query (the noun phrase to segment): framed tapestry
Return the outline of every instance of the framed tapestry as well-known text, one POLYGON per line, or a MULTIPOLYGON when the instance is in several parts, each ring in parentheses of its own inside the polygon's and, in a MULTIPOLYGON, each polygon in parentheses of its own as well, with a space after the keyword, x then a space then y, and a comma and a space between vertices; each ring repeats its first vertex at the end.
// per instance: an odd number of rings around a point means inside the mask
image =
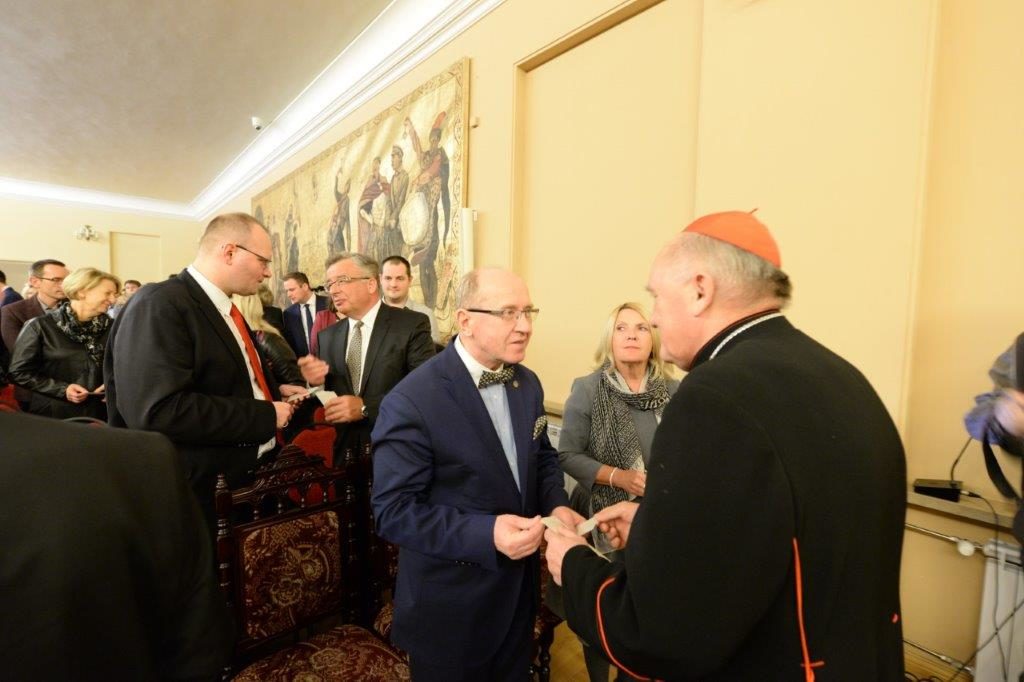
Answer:
POLYGON ((252 214, 270 229, 273 249, 273 288, 278 305, 288 305, 283 293, 282 275, 295 271, 306 272, 313 287, 323 283, 326 258, 343 251, 358 251, 380 261, 392 255, 403 255, 413 266, 413 287, 409 295, 434 310, 441 333, 446 337, 454 327, 455 291, 463 272, 461 208, 466 202, 467 130, 469 59, 463 59, 433 77, 252 200, 252 214))

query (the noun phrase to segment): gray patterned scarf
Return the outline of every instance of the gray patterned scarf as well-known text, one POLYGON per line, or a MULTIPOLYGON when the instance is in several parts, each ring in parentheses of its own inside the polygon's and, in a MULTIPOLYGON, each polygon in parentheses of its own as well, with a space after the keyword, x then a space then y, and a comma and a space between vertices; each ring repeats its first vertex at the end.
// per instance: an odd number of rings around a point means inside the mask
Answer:
MULTIPOLYGON (((606 361, 600 369, 600 382, 592 406, 589 452, 600 463, 626 470, 631 469, 642 456, 642 449, 630 411, 630 407, 645 411, 653 410, 659 418, 670 398, 664 379, 652 377, 653 367, 649 365, 646 380, 646 390, 640 393, 632 393, 613 378, 611 361, 606 361)), ((620 488, 597 484, 591 491, 591 514, 609 505, 629 499, 628 493, 620 488)))
POLYGON ((79 321, 70 306, 69 301, 63 301, 56 307, 48 312, 53 318, 62 332, 72 340, 85 346, 90 357, 96 365, 102 367, 105 345, 105 335, 113 322, 107 314, 101 314, 85 322, 79 321))

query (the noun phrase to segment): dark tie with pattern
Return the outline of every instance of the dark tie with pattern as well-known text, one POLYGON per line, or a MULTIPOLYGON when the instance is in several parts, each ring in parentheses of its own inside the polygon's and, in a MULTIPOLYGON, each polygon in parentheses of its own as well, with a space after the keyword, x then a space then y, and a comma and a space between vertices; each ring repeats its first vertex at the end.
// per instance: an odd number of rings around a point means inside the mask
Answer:
POLYGON ((307 345, 310 345, 313 329, 313 317, 311 311, 311 304, 307 302, 303 307, 305 315, 307 338, 307 345))
POLYGON ((352 337, 349 346, 346 362, 348 368, 354 395, 360 395, 362 348, 362 321, 355 321, 352 331, 352 337))
POLYGON ((496 372, 484 371, 478 383, 478 388, 482 389, 497 384, 506 383, 512 379, 514 372, 513 366, 505 365, 502 369, 496 372))

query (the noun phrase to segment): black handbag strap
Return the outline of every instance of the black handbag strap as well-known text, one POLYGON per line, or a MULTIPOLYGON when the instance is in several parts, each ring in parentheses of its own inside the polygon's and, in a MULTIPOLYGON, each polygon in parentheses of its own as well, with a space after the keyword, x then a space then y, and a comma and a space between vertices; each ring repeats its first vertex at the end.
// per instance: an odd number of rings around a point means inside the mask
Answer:
POLYGON ((994 454, 990 441, 992 433, 990 426, 987 426, 983 435, 982 442, 982 447, 986 469, 990 479, 997 489, 1005 498, 1014 500, 1020 507, 1023 501, 1021 497, 1014 489, 1004 474, 1000 465, 994 454))

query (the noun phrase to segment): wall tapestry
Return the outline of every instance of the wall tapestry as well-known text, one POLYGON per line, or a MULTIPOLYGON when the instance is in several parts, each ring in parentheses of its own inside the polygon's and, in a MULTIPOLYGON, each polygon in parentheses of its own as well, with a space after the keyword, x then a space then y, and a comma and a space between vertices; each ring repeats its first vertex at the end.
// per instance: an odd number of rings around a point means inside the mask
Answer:
POLYGON ((270 229, 273 249, 273 287, 278 305, 289 305, 283 294, 282 276, 295 270, 307 273, 313 286, 323 284, 326 258, 341 251, 357 251, 371 256, 379 262, 390 255, 402 255, 412 263, 414 280, 410 296, 434 309, 442 335, 452 331, 455 293, 462 271, 460 208, 466 204, 467 121, 469 60, 464 58, 385 109, 368 122, 251 200, 253 215, 270 229))

